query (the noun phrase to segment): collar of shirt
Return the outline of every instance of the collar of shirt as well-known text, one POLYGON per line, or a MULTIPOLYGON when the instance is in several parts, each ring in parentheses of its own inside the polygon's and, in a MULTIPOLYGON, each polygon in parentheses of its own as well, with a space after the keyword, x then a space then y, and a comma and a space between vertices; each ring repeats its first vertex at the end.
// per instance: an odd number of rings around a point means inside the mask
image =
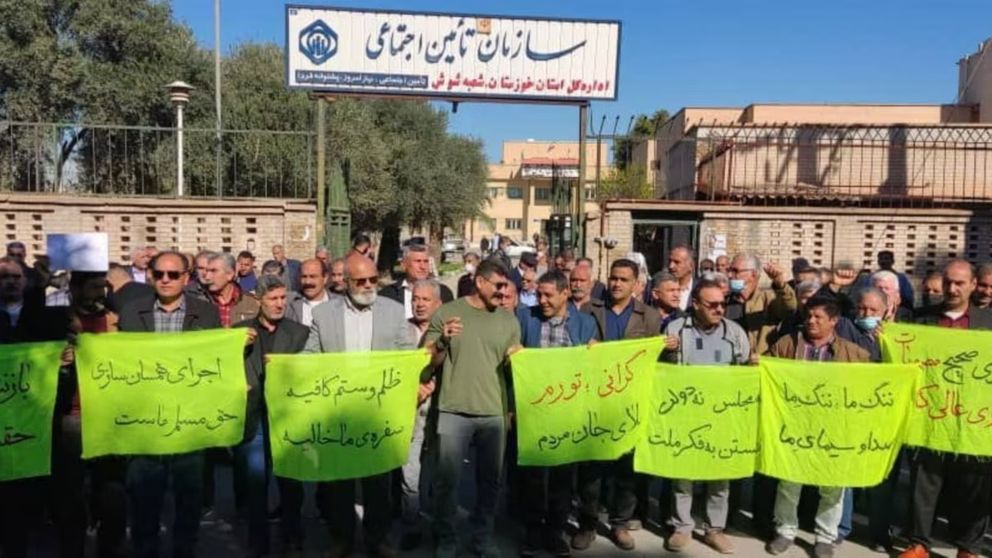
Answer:
POLYGON ((154 305, 153 310, 169 314, 179 311, 186 311, 186 305, 185 296, 180 296, 180 302, 178 306, 172 310, 165 309, 160 300, 156 297, 154 305))
POLYGON ((222 296, 220 293, 216 294, 211 293, 210 296, 217 305, 222 306, 233 306, 240 298, 241 290, 237 283, 233 282, 230 284, 232 288, 229 296, 226 300, 222 300, 222 296))
POLYGON ((563 325, 568 319, 568 315, 566 312, 566 315, 562 317, 556 317, 558 316, 552 317, 547 319, 551 326, 556 327, 563 325))
POLYGON ((323 295, 320 299, 316 300, 310 300, 303 296, 303 304, 310 306, 315 306, 322 303, 327 301, 329 298, 328 290, 327 292, 326 288, 322 290, 323 295))

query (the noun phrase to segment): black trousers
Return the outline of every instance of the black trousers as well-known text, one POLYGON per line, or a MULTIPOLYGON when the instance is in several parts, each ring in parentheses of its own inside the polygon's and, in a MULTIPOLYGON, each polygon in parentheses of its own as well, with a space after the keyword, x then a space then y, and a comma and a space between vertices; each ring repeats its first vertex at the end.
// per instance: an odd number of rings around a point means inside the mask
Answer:
POLYGON ((62 558, 80 558, 84 556, 87 528, 90 523, 98 523, 98 556, 112 556, 119 552, 125 537, 127 517, 127 494, 125 486, 127 466, 126 458, 116 456, 107 456, 84 461, 81 457, 81 434, 79 417, 66 416, 61 420, 62 427, 57 439, 53 462, 54 499, 57 503, 55 513, 59 536, 60 550, 62 558), (87 474, 90 478, 91 495, 88 506, 84 487, 87 474))
POLYGON ((333 541, 352 545, 356 526, 355 504, 358 484, 361 483, 362 499, 364 507, 363 527, 366 549, 374 549, 376 545, 387 542, 392 520, 391 473, 384 473, 355 480, 336 481, 318 484, 318 498, 324 502, 323 507, 329 515, 329 531, 333 541))
POLYGON ((27 554, 27 543, 29 532, 39 524, 43 506, 44 495, 46 490, 47 477, 32 478, 0 482, 0 555, 4 558, 25 558, 27 554))
POLYGON ((304 500, 304 486, 301 481, 280 477, 276 477, 279 492, 281 516, 281 529, 283 541, 286 546, 292 548, 301 547, 303 539, 302 518, 302 508, 304 500))
POLYGON ((566 526, 571 505, 573 477, 575 468, 572 464, 553 467, 529 467, 523 466, 519 468, 522 492, 521 497, 524 524, 528 531, 538 531, 545 529, 554 533, 562 533, 566 526))
POLYGON ((944 454, 928 450, 920 450, 915 457, 913 465, 913 475, 911 540, 930 548, 933 525, 936 518, 938 500, 943 492, 951 505, 947 507, 951 542, 960 549, 979 554, 982 548, 982 537, 988 526, 990 501, 992 489, 992 463, 968 456, 944 454))
POLYGON ((612 527, 624 527, 633 516, 637 505, 636 484, 633 466, 633 453, 631 452, 612 462, 586 462, 578 465, 578 483, 580 499, 580 511, 579 518, 580 528, 584 530, 595 529, 598 522, 600 504, 604 480, 612 479, 614 483, 613 498, 607 507, 609 511, 609 521, 612 527))

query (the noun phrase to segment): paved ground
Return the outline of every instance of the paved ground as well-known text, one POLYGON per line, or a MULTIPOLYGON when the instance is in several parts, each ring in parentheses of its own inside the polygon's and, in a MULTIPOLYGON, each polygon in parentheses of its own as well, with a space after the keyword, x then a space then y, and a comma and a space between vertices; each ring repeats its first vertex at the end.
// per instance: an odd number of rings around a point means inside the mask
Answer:
MULTIPOLYGON (((230 468, 218 467, 218 511, 226 520, 202 524, 199 556, 214 558, 238 558, 247 555, 243 543, 246 539, 246 528, 243 522, 237 521, 232 502, 230 468)), ((617 549, 604 537, 598 537, 592 548, 585 552, 572 554, 578 558, 609 556, 641 557, 673 554, 665 551, 659 525, 653 524, 633 534, 637 544, 636 551, 626 552, 617 549)), ((751 557, 766 557, 763 543, 749 534, 749 520, 745 512, 733 519, 729 533, 737 548, 736 556, 751 557)), ((306 520, 306 558, 318 558, 327 543, 326 529, 317 518, 310 491, 304 513, 306 520)), ((886 555, 874 552, 862 544, 862 537, 866 530, 866 518, 856 514, 854 538, 843 544, 835 554, 839 557, 862 558, 879 558, 886 555)), ((504 555, 508 558, 516 556, 520 530, 505 512, 497 523, 498 540, 504 555)), ((57 554, 53 531, 50 527, 34 536, 32 558, 54 558, 57 554)), ((803 531, 794 547, 785 554, 784 558, 798 558, 811 555, 813 536, 803 531)), ((679 555, 693 558, 721 556, 698 541, 679 555)), ((467 509, 473 501, 471 477, 471 468, 466 464, 463 479, 462 506, 467 509)), ((403 554, 412 558, 427 558, 432 556, 429 540, 419 550, 403 554)), ((935 552, 935 556, 954 557, 954 551, 942 544, 935 552)), ((274 521, 270 523, 274 545, 279 543, 278 523, 274 521)), ((169 556, 168 542, 163 546, 163 556, 169 556)), ((653 502, 653 517, 657 517, 657 502, 653 502)), ((467 548, 463 548, 459 555, 470 556, 467 548)), ((899 507, 905 509, 904 500, 899 507)), ((0 505, 12 505, 3 501, 0 505)))

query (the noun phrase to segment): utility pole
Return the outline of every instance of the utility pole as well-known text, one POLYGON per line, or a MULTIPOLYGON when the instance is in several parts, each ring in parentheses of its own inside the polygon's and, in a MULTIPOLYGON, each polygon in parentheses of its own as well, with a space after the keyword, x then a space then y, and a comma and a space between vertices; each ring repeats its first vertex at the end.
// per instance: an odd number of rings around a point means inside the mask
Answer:
POLYGON ((216 196, 220 198, 223 194, 222 169, 222 121, 221 88, 221 66, 220 51, 221 47, 220 30, 221 26, 220 21, 220 0, 214 0, 214 20, 215 48, 214 53, 216 128, 215 146, 216 158, 215 181, 216 179, 216 196))
POLYGON ((573 229, 574 248, 579 255, 584 256, 586 252, 585 245, 585 181, 587 162, 586 152, 587 138, 586 132, 588 117, 589 104, 585 102, 579 106, 579 161, 578 178, 576 182, 576 190, 574 198, 573 219, 572 225, 573 229))

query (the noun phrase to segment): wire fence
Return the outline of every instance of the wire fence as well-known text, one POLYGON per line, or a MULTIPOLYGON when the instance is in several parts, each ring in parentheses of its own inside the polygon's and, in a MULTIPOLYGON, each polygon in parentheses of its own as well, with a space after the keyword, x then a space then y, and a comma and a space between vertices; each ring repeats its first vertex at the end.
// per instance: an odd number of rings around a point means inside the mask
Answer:
POLYGON ((658 192, 671 199, 737 200, 753 203, 815 203, 843 201, 867 205, 917 206, 992 202, 992 126, 929 126, 907 125, 881 126, 769 125, 697 126, 686 138, 667 147, 658 162, 658 192))
MULTIPOLYGON (((70 193, 149 195, 175 195, 177 183, 177 128, 7 121, 0 120, 0 190, 70 193)), ((313 198, 315 190, 315 133, 307 131, 243 130, 183 128, 183 170, 185 195, 195 196, 313 198)))

